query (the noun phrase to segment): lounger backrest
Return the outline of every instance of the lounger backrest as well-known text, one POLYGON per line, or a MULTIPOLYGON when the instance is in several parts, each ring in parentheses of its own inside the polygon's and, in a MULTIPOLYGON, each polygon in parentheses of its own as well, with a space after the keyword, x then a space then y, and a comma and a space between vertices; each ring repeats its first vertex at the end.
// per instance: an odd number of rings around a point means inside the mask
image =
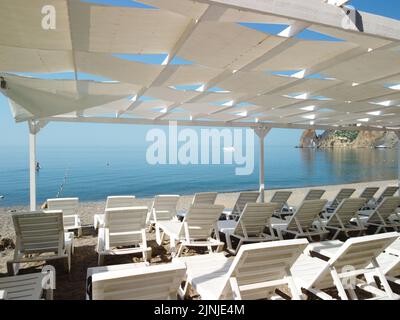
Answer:
MULTIPOLYGON (((328 264, 332 267, 339 273, 354 270, 360 270, 365 268, 372 263, 372 259, 377 257, 379 255, 393 242, 398 238, 398 234, 393 232, 390 233, 351 238, 347 240, 331 259, 329 259, 328 264)), ((320 271, 316 276, 314 282, 315 286, 319 288, 328 288, 333 286, 333 280, 328 268, 320 271)))
POLYGON ((277 209, 277 203, 248 203, 245 207, 242 214, 239 219, 234 234, 242 236, 256 236, 261 234, 269 223, 272 216, 277 209))
POLYGON ((386 188, 380 196, 377 201, 377 203, 380 203, 384 198, 388 197, 392 197, 397 192, 399 188, 396 186, 390 186, 386 188))
POLYGON ((187 226, 189 234, 190 240, 201 239, 206 239, 210 237, 220 216, 224 210, 224 206, 220 205, 203 205, 190 206, 188 212, 183 221, 187 226))
POLYGON ((18 213, 12 215, 13 222, 16 235, 16 250, 26 254, 30 253, 53 252, 61 254, 64 249, 64 236, 63 213, 59 209, 58 211, 18 213))
POLYGON ((109 236, 109 246, 113 247, 136 244, 142 241, 142 236, 141 232, 146 228, 146 218, 148 210, 148 207, 127 207, 125 208, 117 208, 107 209, 105 212, 104 226, 108 232, 109 236))
POLYGON ((159 195, 155 197, 152 208, 153 213, 155 212, 157 219, 157 221, 170 220, 175 216, 176 216, 177 210, 177 206, 179 199, 179 195, 159 195))
POLYGON ((78 209, 79 205, 79 198, 58 198, 54 199, 48 199, 47 202, 47 209, 50 210, 62 210, 64 216, 74 215, 77 214, 78 209))
MULTIPOLYGON (((270 297, 278 286, 266 288, 262 284, 269 281, 281 280, 290 275, 290 269, 309 243, 306 239, 297 239, 295 240, 288 240, 254 244, 242 245, 229 270, 226 277, 228 282, 230 277, 235 277, 238 283, 242 299, 264 299, 270 297), (243 286, 255 285, 249 291, 243 286), (261 286, 256 288, 257 283, 261 286)), ((225 287, 228 298, 230 293, 229 284, 225 287)))
POLYGON ((166 264, 149 266, 134 268, 118 271, 111 271, 94 274, 92 277, 92 299, 97 300, 176 300, 179 287, 185 275, 186 267, 183 262, 175 262, 166 264))
POLYGON ((243 211, 244 208, 247 203, 256 203, 260 195, 260 193, 256 191, 251 191, 249 192, 241 192, 236 202, 232 212, 233 215, 240 216, 243 211))
POLYGON ((328 200, 321 199, 319 200, 310 200, 304 201, 292 216, 289 221, 288 225, 288 229, 295 230, 299 229, 297 223, 299 224, 303 230, 307 230, 311 228, 313 223, 319 216, 319 215, 323 210, 328 200))
POLYGON ((389 216, 396 212, 396 210, 400 205, 400 197, 385 197, 381 203, 380 201, 380 203, 371 215, 368 220, 369 223, 380 223, 382 222, 379 217, 379 216, 383 218, 382 219, 386 220, 390 217, 389 216))
POLYGON ((292 193, 293 192, 287 191, 276 191, 270 201, 271 203, 275 203, 278 205, 276 210, 281 211, 285 205, 286 205, 288 200, 292 193))
POLYGON ((343 200, 351 197, 354 192, 357 191, 354 189, 344 188, 339 191, 334 200, 332 201, 331 208, 336 208, 342 201, 343 200))
POLYGON ((322 196, 325 192, 325 190, 319 189, 311 189, 307 194, 304 199, 304 201, 309 200, 317 200, 321 199, 322 196))
MULTIPOLYGON (((395 257, 397 256, 390 255, 392 261, 391 262, 386 268, 383 268, 383 273, 387 276, 395 278, 399 276, 400 276, 400 257, 395 257)), ((383 255, 388 255, 389 257, 389 254, 385 253, 383 253, 383 255)))
POLYGON ((106 209, 116 208, 127 207, 131 207, 135 206, 135 196, 110 196, 108 197, 107 198, 106 205, 106 209))
POLYGON ((364 190, 359 197, 362 198, 366 199, 367 204, 374 196, 379 189, 379 187, 368 187, 364 189, 364 190))
POLYGON ((350 224, 351 219, 357 216, 358 212, 362 206, 366 203, 366 200, 362 198, 346 198, 348 199, 343 199, 333 214, 327 222, 327 226, 340 226, 338 217, 344 226, 350 224))
POLYGON ((193 199, 192 205, 209 204, 214 204, 217 196, 217 193, 215 192, 208 192, 206 193, 196 193, 193 199))

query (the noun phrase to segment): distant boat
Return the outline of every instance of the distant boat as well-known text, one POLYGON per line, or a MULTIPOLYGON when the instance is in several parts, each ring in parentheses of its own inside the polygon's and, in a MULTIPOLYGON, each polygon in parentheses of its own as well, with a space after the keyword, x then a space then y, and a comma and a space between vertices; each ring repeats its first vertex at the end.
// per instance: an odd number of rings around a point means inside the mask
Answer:
POLYGON ((374 147, 377 149, 384 149, 389 148, 385 145, 379 145, 374 147))
POLYGON ((4 196, 2 195, 0 195, 0 199, 4 199, 4 196))

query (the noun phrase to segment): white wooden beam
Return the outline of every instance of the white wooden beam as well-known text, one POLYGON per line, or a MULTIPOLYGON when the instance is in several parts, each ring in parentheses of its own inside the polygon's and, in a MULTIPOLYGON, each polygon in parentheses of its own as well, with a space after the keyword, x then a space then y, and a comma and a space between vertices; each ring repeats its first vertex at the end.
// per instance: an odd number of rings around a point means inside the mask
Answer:
MULTIPOLYGON (((319 0, 308 0, 306 1, 292 0, 198 0, 200 2, 209 4, 222 5, 233 8, 254 12, 270 14, 290 19, 297 20, 309 23, 332 27, 343 30, 343 21, 347 16, 346 10, 330 5, 319 0)), ((357 23, 349 29, 345 29, 353 32, 362 33, 376 37, 396 41, 400 40, 400 21, 393 19, 363 12, 357 11, 357 23)))
POLYGON ((36 195, 36 131, 35 124, 33 121, 29 121, 31 122, 28 122, 29 128, 29 170, 30 176, 29 174, 30 188, 30 209, 31 211, 35 211, 37 206, 36 195))
POLYGON ((259 184, 260 198, 260 202, 263 203, 265 202, 265 138, 270 131, 271 129, 272 128, 261 126, 254 128, 254 130, 256 134, 259 138, 260 151, 259 176, 259 184))
MULTIPOLYGON (((261 126, 266 126, 272 128, 303 129, 326 130, 369 131, 396 131, 400 130, 400 127, 388 127, 362 126, 354 127, 356 126, 344 126, 310 125, 296 124, 276 123, 270 122, 266 123, 260 122, 261 123, 240 122, 210 121, 176 121, 177 125, 182 126, 194 127, 198 126, 205 127, 244 127, 253 128, 261 126)), ((43 120, 50 122, 89 123, 118 124, 143 125, 169 125, 170 120, 157 120, 145 119, 123 118, 86 117, 64 117, 59 116, 55 117, 50 117, 43 120)))

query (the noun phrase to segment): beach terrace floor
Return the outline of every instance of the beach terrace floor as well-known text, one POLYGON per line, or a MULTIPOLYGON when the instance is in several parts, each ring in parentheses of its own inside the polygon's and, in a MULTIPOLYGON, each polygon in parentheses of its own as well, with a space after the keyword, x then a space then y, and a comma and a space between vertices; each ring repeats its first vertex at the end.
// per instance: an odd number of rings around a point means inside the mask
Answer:
MULTIPOLYGON (((62 261, 52 261, 51 263, 56 269, 56 289, 54 293, 54 299, 59 300, 85 300, 86 273, 88 268, 97 266, 97 253, 94 251, 97 243, 97 234, 92 225, 94 214, 104 212, 105 201, 99 202, 91 202, 81 203, 79 212, 83 227, 83 233, 81 237, 75 237, 75 252, 72 258, 72 266, 69 274, 64 271, 64 265, 62 261)), ((289 205, 298 206, 301 202, 308 190, 317 188, 327 190, 322 198, 330 200, 333 199, 339 190, 347 187, 354 188, 357 190, 353 196, 357 197, 365 187, 380 187, 379 193, 389 185, 398 185, 398 180, 391 180, 387 181, 379 181, 314 187, 308 188, 282 189, 292 191, 293 193, 289 200, 289 205)), ((0 208, 0 238, 8 238, 15 239, 11 216, 11 211, 27 211, 29 207, 17 206, 16 207, 0 208)), ((162 246, 157 245, 154 232, 147 232, 148 245, 152 247, 152 253, 151 264, 158 264, 170 262, 172 258, 167 249, 168 241, 162 246)), ((143 261, 140 253, 131 255, 111 256, 105 258, 105 265, 112 265, 139 262, 143 261)), ((221 204, 228 208, 232 207, 236 200, 238 193, 222 193, 217 196, 216 204, 221 204)), ((0 277, 7 275, 6 263, 13 255, 13 249, 8 249, 0 253, 0 277)), ((43 267, 43 263, 33 263, 29 264, 22 264, 20 274, 38 272, 43 267)), ((178 211, 188 209, 192 200, 193 196, 181 196, 178 206, 178 211)), ((201 254, 204 252, 200 247, 199 249, 191 249, 184 252, 183 256, 201 254)), ((153 199, 137 199, 137 206, 145 205, 150 207, 153 199)), ((267 203, 276 190, 269 190, 264 193, 267 203)), ((193 299, 199 298, 195 292, 190 292, 189 296, 193 299)))

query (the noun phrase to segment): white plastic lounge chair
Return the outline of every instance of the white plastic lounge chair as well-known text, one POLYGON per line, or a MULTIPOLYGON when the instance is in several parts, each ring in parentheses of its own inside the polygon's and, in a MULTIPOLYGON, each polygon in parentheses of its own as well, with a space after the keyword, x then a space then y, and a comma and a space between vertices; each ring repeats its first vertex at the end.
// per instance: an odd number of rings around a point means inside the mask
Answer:
MULTIPOLYGON (((326 191, 321 189, 310 189, 307 193, 303 200, 304 203, 304 201, 315 200, 320 200, 322 196, 326 191)), ((285 211, 280 214, 281 218, 285 217, 290 216, 297 210, 297 207, 293 206, 289 206, 288 208, 288 212, 285 211)))
MULTIPOLYGON (((115 208, 122 208, 131 207, 135 206, 135 196, 109 196, 106 201, 105 210, 115 208)), ((95 214, 94 217, 94 226, 95 230, 96 230, 104 224, 104 215, 106 214, 102 213, 104 214, 95 214)))
POLYGON ((243 211, 244 208, 247 203, 256 203, 260 195, 260 192, 256 191, 247 191, 245 192, 241 192, 233 208, 234 209, 224 209, 223 214, 224 215, 229 219, 238 219, 238 218, 243 211))
POLYGON ((143 263, 132 264, 93 268, 88 269, 88 281, 89 285, 87 299, 98 300, 177 300, 178 292, 181 283, 184 279, 186 268, 185 264, 181 262, 175 262, 166 264, 149 266, 143 263))
POLYGON ((147 261, 151 254, 151 247, 147 247, 146 230, 146 218, 148 210, 148 207, 128 207, 126 208, 119 208, 107 209, 105 213, 104 226, 99 229, 97 250, 98 254, 98 264, 101 265, 104 263, 104 255, 119 255, 132 254, 142 252, 144 261, 147 261))
POLYGON ((388 197, 392 197, 398 191, 399 187, 395 186, 388 186, 377 199, 376 201, 376 205, 377 205, 384 200, 384 198, 388 197))
POLYGON ((40 261, 46 261, 58 259, 64 259, 66 262, 66 268, 69 272, 71 268, 71 256, 73 252, 73 244, 74 236, 73 232, 66 232, 63 223, 63 215, 62 211, 48 211, 45 212, 16 213, 12 215, 13 222, 16 235, 16 245, 13 259, 7 262, 8 273, 11 275, 17 274, 21 263, 40 261))
POLYGON ((57 198, 53 199, 47 199, 47 210, 53 211, 56 210, 62 210, 63 214, 64 226, 65 230, 68 231, 77 230, 78 234, 78 237, 80 237, 82 233, 81 223, 80 218, 78 214, 79 202, 79 198, 57 198))
POLYGON ((275 203, 248 203, 245 207, 238 221, 232 220, 222 220, 218 221, 218 230, 225 234, 228 251, 235 255, 243 243, 250 242, 260 242, 278 240, 274 233, 270 223, 270 220, 278 205, 275 203), (239 240, 237 247, 233 250, 231 238, 235 238, 239 240), (267 225, 270 230, 270 234, 263 233, 267 225))
MULTIPOLYGON (((379 265, 381 268, 382 272, 388 281, 394 283, 398 285, 400 285, 400 257, 395 255, 384 252, 377 257, 377 261, 379 265)), ((374 276, 367 274, 366 277, 368 282, 373 283, 375 280, 374 276)))
POLYGON ((157 222, 156 227, 158 229, 162 232, 160 239, 157 239, 157 243, 161 245, 165 236, 170 237, 170 250, 173 255, 175 254, 176 244, 180 241, 180 247, 177 254, 178 257, 185 247, 207 247, 210 253, 212 251, 212 247, 216 246, 218 251, 223 248, 224 243, 220 241, 218 232, 216 226, 218 219, 223 211, 224 207, 220 205, 199 205, 195 206, 191 206, 187 214, 182 222, 176 220, 162 221, 157 222), (211 237, 214 231, 215 238, 211 237))
POLYGON ((146 222, 148 224, 154 224, 158 221, 167 221, 176 218, 177 211, 177 207, 180 196, 178 195, 157 195, 154 199, 151 209, 149 211, 146 222))
POLYGON ((351 188, 344 188, 342 189, 341 189, 333 200, 327 204, 326 208, 327 212, 333 212, 343 200, 351 197, 356 190, 351 188))
POLYGON ((290 191, 276 191, 269 202, 277 204, 276 214, 277 212, 278 214, 284 211, 285 210, 289 210, 289 206, 287 202, 290 197, 292 194, 292 192, 290 191))
POLYGON ((359 198, 363 198, 366 199, 366 203, 365 208, 368 208, 368 205, 374 202, 374 196, 379 189, 379 187, 366 187, 360 195, 359 198))
POLYGON ((181 258, 176 258, 172 261, 181 261, 185 262, 187 267, 185 288, 180 292, 182 297, 185 295, 189 286, 193 287, 201 297, 204 300, 237 299, 235 300, 248 299, 275 299, 280 298, 275 289, 285 286, 288 286, 293 299, 301 299, 301 293, 294 284, 290 270, 293 264, 304 250, 308 243, 306 239, 297 239, 282 241, 242 245, 239 250, 237 256, 228 258, 222 253, 181 258))
POLYGON ((390 245, 386 250, 386 252, 391 254, 393 255, 400 256, 400 233, 398 233, 399 238, 390 245))
POLYGON ((397 231, 400 227, 400 222, 398 222, 400 218, 398 212, 397 214, 397 209, 400 204, 400 197, 385 197, 373 211, 360 211, 359 219, 362 224, 366 226, 373 226, 377 228, 375 233, 379 233, 382 229, 387 232, 388 227, 397 231))
POLYGON ((0 278, 0 300, 37 300, 42 299, 44 292, 46 300, 53 300, 53 285, 55 285, 55 273, 46 272, 43 270, 42 272, 38 273, 29 274, 7 277, 0 278))
MULTIPOLYGON (((192 203, 191 205, 194 206, 204 204, 215 204, 215 203, 218 193, 214 192, 205 192, 203 193, 196 193, 193 198, 192 203)), ((178 212, 178 216, 183 217, 187 214, 187 211, 181 211, 183 212, 178 212)))
POLYGON ((312 237, 317 235, 321 237, 329 233, 320 222, 319 216, 325 206, 327 201, 322 199, 323 200, 305 200, 296 211, 293 215, 286 220, 274 218, 271 218, 271 224, 274 230, 276 230, 280 239, 283 239, 283 233, 289 233, 295 235, 295 238, 302 237, 306 237, 312 242, 312 237), (314 224, 315 220, 320 227, 315 227, 314 224))
POLYGON ((350 237, 349 232, 356 232, 360 235, 364 233, 366 229, 359 220, 358 215, 359 210, 365 203, 365 199, 359 198, 348 198, 342 200, 335 210, 328 219, 321 219, 322 225, 327 229, 336 231, 332 239, 335 240, 341 231, 348 237, 350 237), (351 223, 354 221, 356 223, 351 223))
POLYGON ((318 258, 313 258, 304 254, 297 260, 292 269, 292 273, 297 286, 315 294, 323 299, 331 299, 333 298, 322 290, 336 287, 338 291, 339 296, 342 300, 357 299, 355 288, 356 286, 375 295, 375 298, 386 299, 397 299, 398 297, 392 291, 376 259, 398 236, 395 232, 383 234, 353 238, 348 239, 345 243, 337 240, 311 244, 306 250, 315 252, 319 255, 330 260, 326 261, 318 258), (384 289, 382 290, 378 289, 375 283, 365 282, 361 281, 358 276, 368 274, 378 277, 384 289))

